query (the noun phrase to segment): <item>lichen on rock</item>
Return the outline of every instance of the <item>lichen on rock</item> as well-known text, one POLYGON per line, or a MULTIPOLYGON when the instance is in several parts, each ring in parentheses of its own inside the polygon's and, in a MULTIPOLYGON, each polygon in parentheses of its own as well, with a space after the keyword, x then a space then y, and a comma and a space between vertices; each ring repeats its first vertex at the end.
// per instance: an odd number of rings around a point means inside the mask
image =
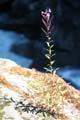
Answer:
POLYGON ((63 79, 56 75, 57 74, 52 75, 48 73, 43 73, 36 71, 38 70, 32 69, 24 68, 18 65, 14 62, 10 60, 0 58, 0 120, 80 120, 80 91, 77 90, 64 81, 63 79))

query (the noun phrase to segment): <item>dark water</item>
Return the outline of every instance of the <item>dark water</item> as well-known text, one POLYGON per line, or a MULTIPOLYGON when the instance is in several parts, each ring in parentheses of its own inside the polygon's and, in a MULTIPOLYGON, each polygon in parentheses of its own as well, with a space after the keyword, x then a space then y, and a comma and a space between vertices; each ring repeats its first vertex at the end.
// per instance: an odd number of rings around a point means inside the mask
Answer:
POLYGON ((80 90, 80 69, 79 68, 75 68, 67 66, 65 67, 63 67, 58 70, 57 73, 59 75, 63 78, 64 78, 66 82, 67 82, 71 85, 75 87, 75 88, 80 90))
POLYGON ((16 63, 21 65, 25 67, 29 67, 32 63, 32 59, 26 58, 17 54, 13 53, 11 50, 11 48, 13 44, 17 44, 22 43, 29 42, 29 39, 24 36, 23 34, 19 34, 15 32, 11 31, 0 30, 0 58, 7 58, 15 61, 16 63))

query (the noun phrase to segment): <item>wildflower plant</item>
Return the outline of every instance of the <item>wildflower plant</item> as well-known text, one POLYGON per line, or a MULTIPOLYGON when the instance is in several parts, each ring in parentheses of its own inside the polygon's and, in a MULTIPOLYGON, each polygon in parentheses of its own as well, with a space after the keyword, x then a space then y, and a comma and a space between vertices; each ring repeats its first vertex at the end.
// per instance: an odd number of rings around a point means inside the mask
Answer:
POLYGON ((47 67, 43 68, 47 70, 45 71, 52 73, 52 75, 54 71, 53 68, 54 60, 52 60, 52 58, 55 54, 54 53, 53 47, 55 46, 51 43, 53 42, 51 38, 53 28, 52 23, 53 15, 51 18, 51 9, 49 8, 48 10, 47 8, 45 12, 42 11, 41 13, 42 17, 42 22, 44 26, 44 28, 42 28, 43 33, 46 35, 47 40, 46 45, 47 43, 47 50, 46 48, 47 54, 46 52, 45 56, 48 60, 48 62, 47 67))
MULTIPOLYGON (((51 18, 51 9, 49 8, 50 9, 46 9, 44 13, 43 11, 41 12, 42 18, 42 22, 44 26, 42 29, 43 32, 46 36, 47 40, 46 45, 47 43, 47 50, 46 48, 47 54, 45 54, 45 56, 48 60, 48 62, 47 67, 43 68, 48 72, 49 72, 53 75, 55 75, 56 70, 60 68, 58 68, 55 70, 53 69, 53 65, 55 61, 53 59, 54 54, 55 55, 53 47, 54 47, 51 35, 52 35, 53 28, 52 24, 53 16, 51 18)), ((58 78, 55 82, 51 79, 51 80, 53 84, 53 86, 56 86, 56 90, 58 94, 57 95, 58 99, 57 104, 57 108, 59 111, 59 107, 62 103, 63 104, 64 99, 63 101, 64 97, 63 99, 63 91, 60 89, 63 87, 60 83, 58 78)))

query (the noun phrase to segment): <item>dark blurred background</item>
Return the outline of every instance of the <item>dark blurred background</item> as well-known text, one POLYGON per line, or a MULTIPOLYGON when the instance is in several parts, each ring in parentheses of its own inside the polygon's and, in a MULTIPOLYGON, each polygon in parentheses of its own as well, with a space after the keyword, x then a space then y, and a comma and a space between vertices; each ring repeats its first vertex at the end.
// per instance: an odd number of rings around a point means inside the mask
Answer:
MULTIPOLYGON (((79 83, 77 84, 79 84, 78 88, 80 88, 80 70, 79 72, 80 66, 80 0, 0 0, 0 57, 12 59, 13 60, 25 67, 33 68, 33 67, 41 71, 43 71, 43 67, 47 65, 47 61, 44 56, 45 52, 44 47, 45 49, 45 41, 44 37, 45 37, 42 33, 41 28, 42 24, 41 19, 41 11, 46 9, 50 7, 54 16, 53 22, 54 28, 52 35, 53 43, 55 45, 54 49, 55 49, 56 56, 54 57, 55 61, 54 68, 59 67, 62 69, 58 73, 58 74, 63 75, 69 82, 70 74, 71 76, 70 71, 74 71, 74 75, 72 72, 73 78, 74 79, 77 75, 76 81, 78 78, 79 83), (67 77, 65 76, 69 76, 69 78, 67 77), (68 72, 69 74, 65 73, 68 72), (75 71, 79 70, 78 71, 78 72, 75 71)), ((73 84, 76 83, 74 81, 73 79, 73 84)))

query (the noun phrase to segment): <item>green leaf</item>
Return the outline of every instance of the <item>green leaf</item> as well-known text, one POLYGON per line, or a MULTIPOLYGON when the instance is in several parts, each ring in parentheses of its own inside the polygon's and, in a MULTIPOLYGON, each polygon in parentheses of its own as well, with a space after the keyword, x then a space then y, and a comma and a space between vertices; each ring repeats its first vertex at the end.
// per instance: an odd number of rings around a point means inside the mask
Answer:
POLYGON ((49 54, 45 54, 45 57, 50 60, 50 58, 49 54))
POLYGON ((49 51, 49 49, 44 49, 47 51, 49 51))
POLYGON ((49 54, 51 55, 51 51, 52 52, 50 48, 49 50, 49 54))
POLYGON ((48 42, 46 42, 47 46, 50 47, 50 43, 48 42))
POLYGON ((53 65, 55 61, 51 61, 50 64, 53 65))
POLYGON ((52 57, 56 55, 56 54, 55 53, 50 56, 52 57))
POLYGON ((46 71, 51 73, 51 70, 45 67, 44 68, 46 71))
POLYGON ((54 46, 55 45, 51 45, 50 48, 52 49, 54 46))
POLYGON ((59 67, 54 70, 54 74, 56 74, 56 71, 60 69, 59 67))

